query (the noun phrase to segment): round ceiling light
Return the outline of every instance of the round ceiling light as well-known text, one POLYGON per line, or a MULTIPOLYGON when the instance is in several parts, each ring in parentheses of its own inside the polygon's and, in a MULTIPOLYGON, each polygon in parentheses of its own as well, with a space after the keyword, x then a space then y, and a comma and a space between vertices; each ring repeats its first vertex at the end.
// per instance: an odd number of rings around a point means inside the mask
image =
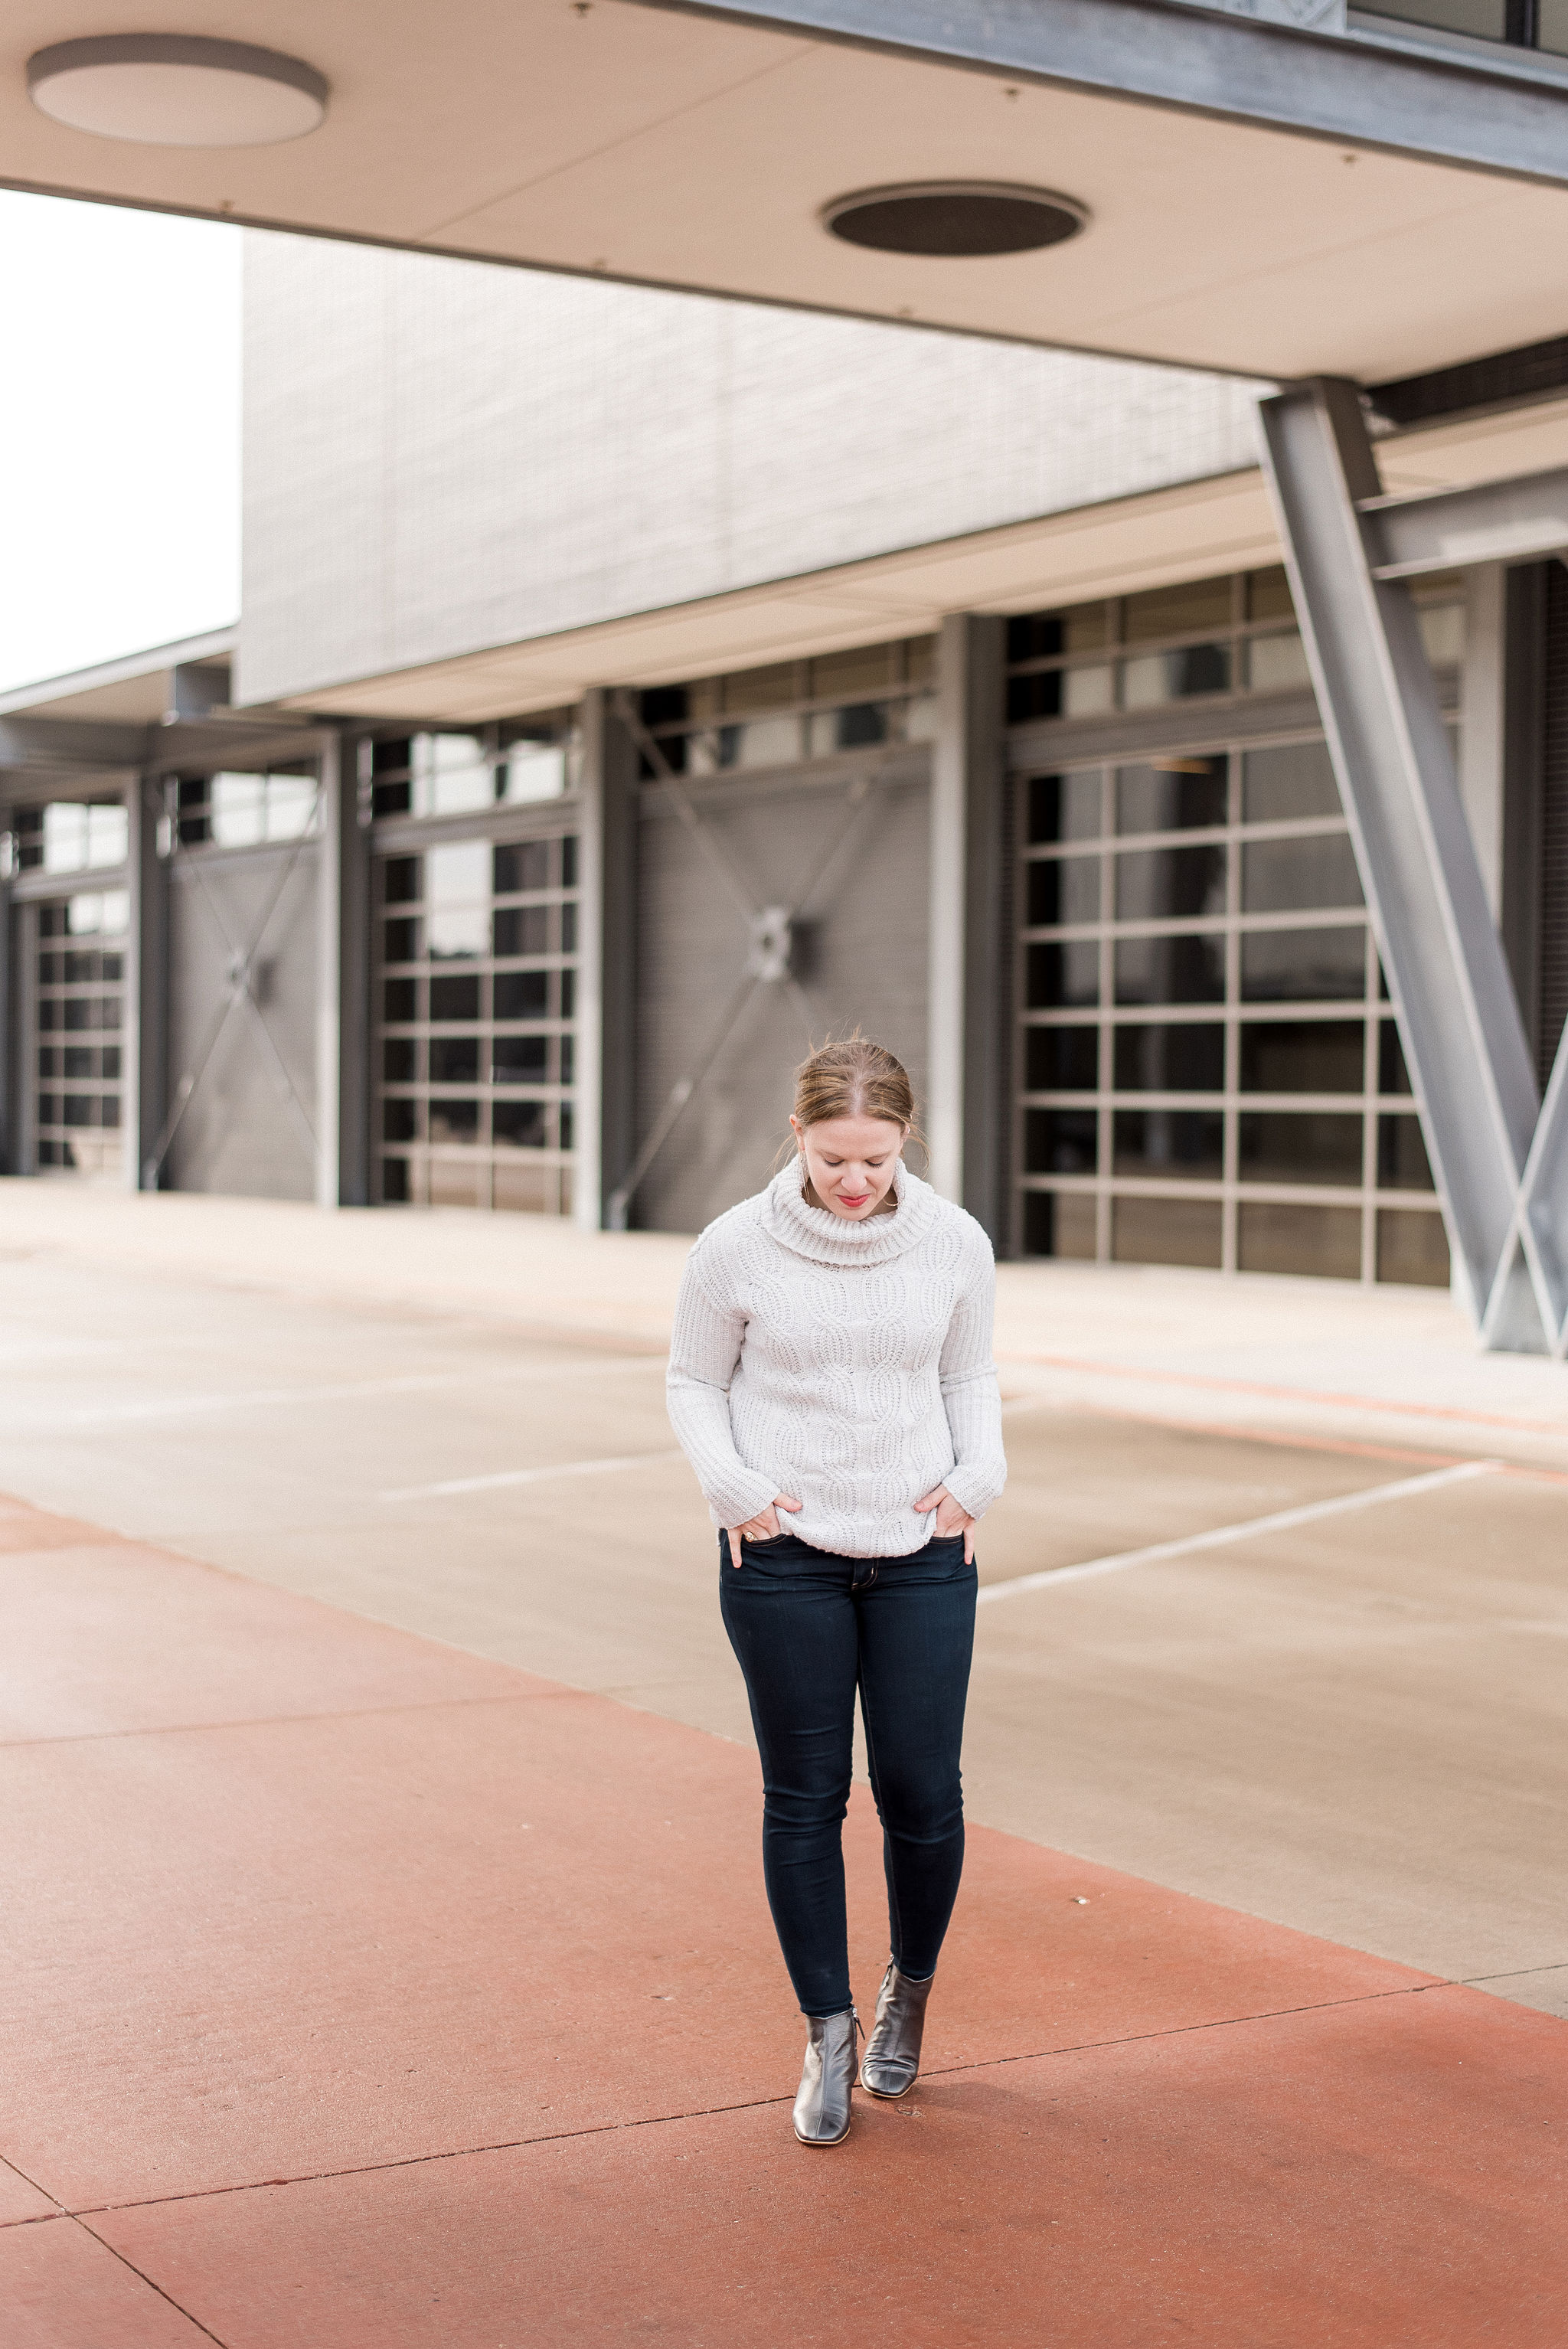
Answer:
POLYGON ((1068 240, 1086 224, 1088 211, 1068 197, 1024 186, 975 181, 913 184, 869 189, 841 197, 822 210, 822 222, 832 234, 849 243, 883 253, 947 258, 995 256, 1037 250, 1068 240))
POLYGON ((38 51, 27 61, 28 88, 34 102, 53 119, 71 128, 108 138, 171 147, 233 148, 274 143, 300 137, 318 127, 325 114, 329 85, 321 74, 303 61, 248 44, 181 35, 119 35, 65 41, 38 51))

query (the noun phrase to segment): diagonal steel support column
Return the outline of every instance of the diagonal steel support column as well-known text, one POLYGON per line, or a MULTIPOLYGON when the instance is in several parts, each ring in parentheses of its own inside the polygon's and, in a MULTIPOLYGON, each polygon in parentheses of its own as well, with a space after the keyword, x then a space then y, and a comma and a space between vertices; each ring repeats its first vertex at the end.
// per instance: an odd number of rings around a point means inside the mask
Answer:
POLYGON ((1264 460, 1313 677, 1454 1253, 1470 1309, 1489 1345, 1520 1351, 1553 1349, 1563 1310, 1528 1221, 1519 1217, 1520 1185, 1537 1123, 1539 1100, 1525 1033, 1461 803, 1453 762, 1408 587, 1377 574, 1387 559, 1375 505, 1383 494, 1356 386, 1329 379, 1293 388, 1260 404, 1264 460))

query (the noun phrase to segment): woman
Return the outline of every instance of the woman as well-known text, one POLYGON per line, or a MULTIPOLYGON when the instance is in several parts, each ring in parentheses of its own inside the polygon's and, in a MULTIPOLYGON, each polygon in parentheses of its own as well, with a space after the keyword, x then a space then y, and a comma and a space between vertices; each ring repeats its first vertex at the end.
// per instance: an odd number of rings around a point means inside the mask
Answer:
POLYGON ((668 1376, 669 1414, 718 1526, 722 1618, 746 1681, 764 1775, 764 1868, 769 1905, 809 2035, 793 2127, 804 2145, 836 2145, 849 2133, 859 2024, 849 1980, 841 1831, 851 1785, 854 1701, 859 1687, 871 1779, 882 1826, 892 1951, 860 2077, 877 2096, 902 2096, 917 2078, 926 2002, 961 1875, 964 1838, 959 1760, 975 1607, 974 1523, 1002 1491, 1006 1472, 991 1339, 995 1267, 982 1227, 903 1167, 901 1153, 914 1126, 910 1081, 892 1053, 858 1037, 815 1051, 797 1073, 793 1157, 765 1191, 720 1216, 696 1242, 680 1290, 668 1376))

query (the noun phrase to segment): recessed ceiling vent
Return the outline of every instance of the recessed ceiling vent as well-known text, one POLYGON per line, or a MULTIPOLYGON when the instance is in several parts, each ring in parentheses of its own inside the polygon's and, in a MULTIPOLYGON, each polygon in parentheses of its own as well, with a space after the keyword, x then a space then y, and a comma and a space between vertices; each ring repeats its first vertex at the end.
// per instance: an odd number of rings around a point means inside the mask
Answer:
POLYGON ((170 147, 235 148, 282 142, 315 130, 325 118, 329 88, 324 76, 302 60, 247 44, 186 35, 122 34, 65 41, 38 51, 27 60, 28 90, 36 105, 54 120, 75 129, 118 140, 170 147))
POLYGON ((879 252, 941 258, 970 258, 1005 255, 1042 249, 1071 239, 1087 223, 1087 210, 1067 196, 1023 186, 975 181, 908 184, 869 189, 843 196, 823 209, 822 224, 839 239, 879 252))

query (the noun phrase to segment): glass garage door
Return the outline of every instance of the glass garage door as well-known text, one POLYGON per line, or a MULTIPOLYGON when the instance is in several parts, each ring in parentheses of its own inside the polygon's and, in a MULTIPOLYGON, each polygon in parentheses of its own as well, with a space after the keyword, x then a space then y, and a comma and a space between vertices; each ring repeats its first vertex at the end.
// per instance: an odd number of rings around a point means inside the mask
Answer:
POLYGON ((122 1018, 127 896, 119 893, 79 895, 38 905, 34 997, 36 1163, 39 1171, 118 1177, 121 1164, 122 1018))
POLYGON ((573 1205, 574 1038, 578 903, 576 838, 569 834, 507 843, 481 837, 451 841, 377 860, 377 1194, 383 1204, 467 1206, 567 1215, 573 1205))
POLYGON ((1035 774, 1019 790, 1019 1240, 1025 1253, 1446 1285, 1449 1254, 1417 1113, 1326 748, 1318 739, 1035 774))

